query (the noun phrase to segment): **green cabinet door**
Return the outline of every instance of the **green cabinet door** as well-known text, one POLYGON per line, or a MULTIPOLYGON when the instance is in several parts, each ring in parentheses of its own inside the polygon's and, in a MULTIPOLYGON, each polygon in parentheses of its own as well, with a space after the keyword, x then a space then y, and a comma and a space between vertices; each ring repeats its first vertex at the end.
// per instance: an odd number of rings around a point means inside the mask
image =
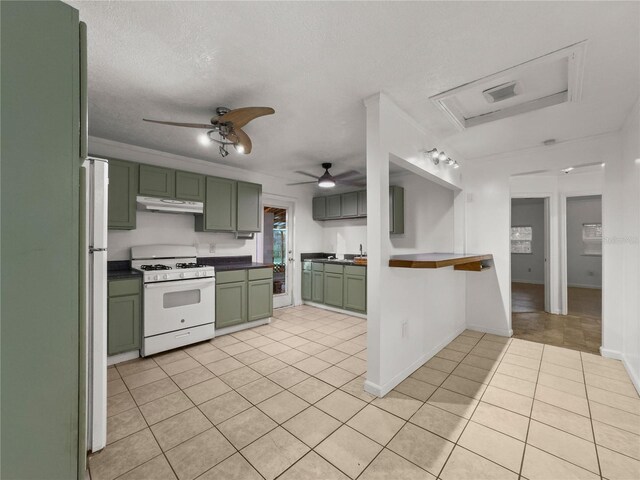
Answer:
POLYGON ((266 279, 262 280, 248 281, 248 321, 252 321, 265 318, 272 316, 273 302, 273 279, 266 279))
POLYGON ((344 278, 344 308, 360 312, 366 312, 366 276, 349 274, 350 273, 345 273, 344 278))
POLYGON ((343 273, 332 273, 324 272, 324 303, 339 308, 343 308, 343 273))
POLYGON ((215 177, 206 177, 206 195, 204 207, 204 215, 196 215, 196 231, 223 231, 232 232, 236 230, 236 202, 237 204, 236 192, 237 182, 233 180, 215 177))
POLYGON ((175 196, 177 199, 191 201, 204 201, 205 197, 205 176, 203 175, 190 172, 176 171, 175 174, 175 196))
POLYGON ((389 230, 391 234, 404 234, 404 188, 397 186, 389 186, 389 230))
POLYGON ((301 295, 303 300, 312 300, 312 272, 309 270, 303 270, 302 274, 302 278, 301 295))
POLYGON ((358 216, 361 217, 365 217, 367 214, 367 193, 366 189, 358 192, 357 191, 358 197, 357 201, 358 205, 357 207, 358 211, 358 216))
POLYGON ((312 215, 314 220, 324 220, 326 217, 326 197, 314 197, 312 201, 312 215))
POLYGON ((130 162, 114 159, 109 159, 108 174, 109 179, 108 192, 108 228, 113 229, 128 230, 136 228, 136 199, 138 187, 138 165, 130 162))
POLYGON ((139 194, 145 196, 169 198, 175 198, 175 170, 159 167, 149 165, 141 164, 139 168, 139 194))
POLYGON ((262 203, 262 185, 239 181, 237 183, 237 222, 236 231, 241 232, 260 232, 262 223, 262 213, 261 209, 262 203))
POLYGON ((337 194, 338 195, 333 195, 326 197, 326 218, 331 219, 340 218, 342 214, 341 203, 341 195, 337 194))
POLYGON ((108 300, 108 355, 113 355, 119 353, 140 349, 140 325, 141 309, 140 295, 135 294, 126 296, 110 297, 108 300))
POLYGON ((358 192, 352 192, 348 193, 341 194, 341 216, 344 218, 357 217, 358 213, 358 192))
POLYGON ((324 272, 313 270, 312 273, 312 292, 311 299, 313 302, 322 303, 324 302, 324 272))
POLYGON ((246 322, 247 320, 247 281, 221 284, 216 285, 216 312, 215 325, 216 329, 224 328, 246 322))

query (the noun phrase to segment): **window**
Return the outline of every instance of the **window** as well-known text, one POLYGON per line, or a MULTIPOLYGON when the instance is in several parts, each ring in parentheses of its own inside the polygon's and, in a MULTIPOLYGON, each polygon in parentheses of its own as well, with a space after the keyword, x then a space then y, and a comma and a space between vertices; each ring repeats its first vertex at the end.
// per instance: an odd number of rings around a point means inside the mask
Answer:
POLYGON ((532 254, 532 226, 511 226, 511 254, 532 254))
POLYGON ((602 225, 599 223, 584 223, 582 227, 583 255, 595 255, 597 256, 602 255, 602 225))

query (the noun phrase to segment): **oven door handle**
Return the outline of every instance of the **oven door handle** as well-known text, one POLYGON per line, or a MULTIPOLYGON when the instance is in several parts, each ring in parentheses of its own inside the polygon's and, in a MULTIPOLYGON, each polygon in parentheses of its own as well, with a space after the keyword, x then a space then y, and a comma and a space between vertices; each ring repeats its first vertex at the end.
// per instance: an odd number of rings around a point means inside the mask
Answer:
POLYGON ((169 288, 172 286, 189 287, 201 285, 215 285, 215 278, 208 278, 206 279, 180 280, 176 281, 160 282, 152 283, 148 283, 144 285, 145 289, 169 288))

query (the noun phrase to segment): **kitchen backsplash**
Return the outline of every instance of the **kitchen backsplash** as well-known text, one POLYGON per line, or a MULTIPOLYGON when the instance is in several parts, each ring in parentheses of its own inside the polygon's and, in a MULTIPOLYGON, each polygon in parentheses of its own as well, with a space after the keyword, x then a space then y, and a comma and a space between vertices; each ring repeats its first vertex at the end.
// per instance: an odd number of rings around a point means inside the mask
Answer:
POLYGON ((137 228, 133 230, 120 231, 116 230, 109 230, 108 237, 108 260, 126 260, 130 258, 130 250, 131 246, 154 244, 172 244, 195 245, 200 257, 211 256, 248 255, 256 256, 256 239, 250 239, 244 240, 235 238, 234 234, 226 233, 194 232, 194 215, 186 214, 154 213, 137 211, 137 228))

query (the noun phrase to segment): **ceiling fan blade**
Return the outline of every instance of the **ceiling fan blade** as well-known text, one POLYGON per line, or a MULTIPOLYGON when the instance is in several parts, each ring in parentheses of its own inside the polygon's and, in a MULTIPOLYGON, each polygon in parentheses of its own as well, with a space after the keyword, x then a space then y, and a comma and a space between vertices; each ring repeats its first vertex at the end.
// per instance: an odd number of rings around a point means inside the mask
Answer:
POLYGON ((144 121, 154 123, 166 125, 183 127, 194 128, 198 128, 211 130, 214 128, 213 125, 209 124, 184 123, 175 122, 161 121, 147 119, 143 119, 144 121))
POLYGON ((246 107, 232 110, 216 119, 219 123, 231 122, 235 128, 241 128, 254 119, 262 116, 274 114, 275 110, 269 107, 246 107))
POLYGON ((314 184, 318 182, 316 181, 309 181, 305 182, 299 182, 286 184, 290 186, 295 185, 310 184, 314 184))
POLYGON ((333 175, 333 178, 337 180, 344 179, 356 176, 361 176, 363 175, 359 172, 354 170, 351 170, 337 175, 333 175))
POLYGON ((249 137, 242 129, 238 127, 234 127, 232 131, 227 135, 227 139, 238 145, 242 146, 244 150, 242 153, 247 154, 251 153, 252 147, 252 143, 249 137))
POLYGON ((300 171, 295 171, 294 173, 302 174, 303 175, 313 178, 318 179, 318 175, 314 175, 306 172, 300 171))

